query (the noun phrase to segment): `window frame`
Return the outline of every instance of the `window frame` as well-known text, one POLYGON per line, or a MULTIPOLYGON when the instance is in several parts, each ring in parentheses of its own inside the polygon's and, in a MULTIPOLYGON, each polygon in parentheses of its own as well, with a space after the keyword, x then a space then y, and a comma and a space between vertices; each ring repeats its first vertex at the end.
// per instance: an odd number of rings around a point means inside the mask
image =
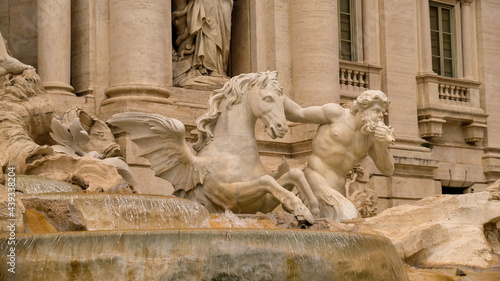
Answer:
POLYGON ((356 18, 357 7, 356 0, 337 0, 338 14, 338 25, 339 59, 342 60, 354 62, 357 62, 358 58, 357 46, 356 41, 358 40, 357 35, 357 28, 356 24, 357 16, 356 18), (341 38, 342 31, 341 26, 341 15, 348 13, 341 12, 340 7, 340 1, 349 1, 350 10, 348 14, 349 16, 350 34, 350 59, 344 59, 342 56, 342 42, 349 42, 341 38))
MULTIPOLYGON (((431 62, 435 58, 439 58, 439 73, 433 70, 436 74, 444 77, 457 78, 458 76, 458 62, 457 57, 458 53, 457 46, 458 42, 457 41, 457 21, 456 15, 457 11, 454 5, 445 4, 440 2, 433 1, 429 1, 429 21, 430 19, 430 11, 431 7, 437 8, 437 12, 438 30, 434 30, 430 26, 430 32, 431 38, 434 31, 438 33, 439 54, 438 56, 431 54, 431 62), (444 52, 443 35, 445 32, 442 25, 442 11, 444 8, 450 12, 450 29, 449 36, 450 34, 451 54, 451 58, 444 57, 444 52), (444 71, 445 59, 451 59, 451 76, 445 75, 444 71)), ((431 49, 432 47, 432 38, 431 41, 431 49)), ((433 69, 433 62, 432 67, 433 69)))

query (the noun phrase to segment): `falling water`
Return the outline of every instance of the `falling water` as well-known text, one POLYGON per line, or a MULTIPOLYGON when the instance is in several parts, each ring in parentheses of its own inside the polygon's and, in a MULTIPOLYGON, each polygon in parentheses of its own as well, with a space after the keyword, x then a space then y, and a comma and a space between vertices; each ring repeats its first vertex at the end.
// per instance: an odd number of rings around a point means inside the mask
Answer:
POLYGON ((162 196, 131 194, 103 194, 81 193, 77 194, 63 193, 57 194, 46 194, 26 195, 21 198, 26 206, 34 205, 32 202, 36 201, 38 205, 48 204, 54 202, 66 202, 76 208, 83 217, 87 230, 163 229, 178 228, 194 228, 209 227, 209 215, 207 210, 203 206, 196 202, 171 196, 162 196))
POLYGON ((65 192, 82 192, 82 189, 69 183, 47 178, 37 176, 23 175, 16 175, 16 190, 17 190, 25 194, 56 193, 65 192))
MULTIPOLYGON (((27 234, 18 234, 17 241, 18 271, 15 276, 20 280, 70 280, 76 276, 78 280, 297 280, 357 280, 385 280, 404 281, 408 279, 402 263, 389 240, 381 237, 349 233, 296 230, 216 229, 172 229, 167 230, 141 231, 107 231, 52 233, 39 235, 27 234)), ((0 249, 6 249, 7 238, 4 234, 0 239, 0 249)), ((0 274, 5 273, 5 262, 1 261, 0 274)))

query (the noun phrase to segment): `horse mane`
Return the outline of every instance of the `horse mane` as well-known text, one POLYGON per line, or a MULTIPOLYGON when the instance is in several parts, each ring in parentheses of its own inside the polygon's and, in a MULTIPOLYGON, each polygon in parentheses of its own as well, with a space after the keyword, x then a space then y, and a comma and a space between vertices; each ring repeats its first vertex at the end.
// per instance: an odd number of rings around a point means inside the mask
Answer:
POLYGON ((210 143, 213 137, 213 130, 221 112, 227 109, 231 109, 232 105, 237 105, 243 101, 243 96, 253 87, 258 85, 262 88, 266 87, 270 82, 280 96, 283 96, 283 91, 277 80, 278 73, 275 71, 268 71, 266 72, 262 72, 243 74, 233 77, 220 89, 214 90, 209 99, 207 105, 208 109, 206 113, 199 117, 196 122, 198 133, 198 141, 192 146, 196 151, 200 151, 205 146, 210 143))

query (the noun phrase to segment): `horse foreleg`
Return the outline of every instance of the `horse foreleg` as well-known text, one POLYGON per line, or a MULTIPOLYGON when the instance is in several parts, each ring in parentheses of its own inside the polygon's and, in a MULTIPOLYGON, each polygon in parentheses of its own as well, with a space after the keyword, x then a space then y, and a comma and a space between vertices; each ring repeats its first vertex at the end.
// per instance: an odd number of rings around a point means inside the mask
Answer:
POLYGON ((251 206, 261 205, 257 210, 261 210, 263 204, 266 200, 269 193, 280 202, 285 210, 295 215, 299 220, 304 219, 311 223, 315 221, 314 217, 309 210, 297 196, 292 192, 285 189, 275 180, 270 175, 265 175, 255 180, 244 182, 222 183, 211 183, 205 182, 206 196, 216 204, 229 209, 234 212, 242 211, 247 213, 251 206))
POLYGON ((304 174, 301 170, 297 169, 291 169, 277 180, 278 184, 289 190, 290 190, 295 186, 298 190, 300 194, 306 201, 309 208, 311 212, 315 218, 319 218, 320 214, 319 205, 318 201, 306 179, 304 174))

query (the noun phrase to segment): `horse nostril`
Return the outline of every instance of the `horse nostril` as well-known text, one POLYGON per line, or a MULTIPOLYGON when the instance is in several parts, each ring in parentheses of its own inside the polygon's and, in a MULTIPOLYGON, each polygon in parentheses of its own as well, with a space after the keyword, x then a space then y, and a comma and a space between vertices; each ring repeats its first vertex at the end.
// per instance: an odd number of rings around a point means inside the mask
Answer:
POLYGON ((281 131, 283 129, 283 125, 282 124, 278 122, 277 124, 276 122, 276 128, 281 131))

